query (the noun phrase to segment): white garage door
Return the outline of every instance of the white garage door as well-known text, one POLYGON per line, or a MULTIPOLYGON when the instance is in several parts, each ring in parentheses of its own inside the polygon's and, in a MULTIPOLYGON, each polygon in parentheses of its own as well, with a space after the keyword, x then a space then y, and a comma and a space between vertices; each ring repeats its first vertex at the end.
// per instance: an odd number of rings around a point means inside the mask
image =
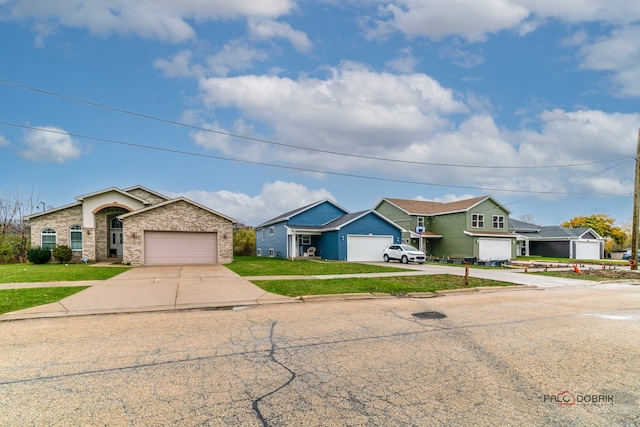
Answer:
POLYGON ((577 241, 575 248, 575 259, 589 260, 600 259, 600 247, 599 242, 595 241, 577 241))
POLYGON ((511 239, 485 239, 479 238, 479 260, 507 260, 511 259, 511 239))
POLYGON ((347 261, 382 261, 383 253, 384 250, 388 245, 393 244, 393 236, 371 236, 347 235, 347 261))
POLYGON ((217 263, 217 233, 213 232, 182 232, 144 231, 144 256, 145 264, 208 264, 217 263))

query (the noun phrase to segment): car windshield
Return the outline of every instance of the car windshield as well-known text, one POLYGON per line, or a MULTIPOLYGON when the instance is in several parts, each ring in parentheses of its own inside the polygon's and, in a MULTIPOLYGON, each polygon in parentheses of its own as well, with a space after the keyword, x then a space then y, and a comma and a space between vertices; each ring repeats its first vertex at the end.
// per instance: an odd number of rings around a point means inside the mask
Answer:
POLYGON ((401 245, 402 249, 406 251, 418 251, 418 249, 410 245, 401 245))

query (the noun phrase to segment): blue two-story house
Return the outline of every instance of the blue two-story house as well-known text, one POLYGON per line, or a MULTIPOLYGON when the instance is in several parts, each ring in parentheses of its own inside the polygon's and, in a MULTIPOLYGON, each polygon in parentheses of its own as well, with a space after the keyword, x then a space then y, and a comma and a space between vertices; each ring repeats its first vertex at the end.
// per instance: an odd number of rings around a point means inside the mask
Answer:
POLYGON ((381 261, 384 248, 388 245, 401 242, 403 228, 373 210, 351 213, 333 201, 326 199, 283 214, 255 227, 257 256, 282 258, 315 257, 323 259, 347 261, 381 261))

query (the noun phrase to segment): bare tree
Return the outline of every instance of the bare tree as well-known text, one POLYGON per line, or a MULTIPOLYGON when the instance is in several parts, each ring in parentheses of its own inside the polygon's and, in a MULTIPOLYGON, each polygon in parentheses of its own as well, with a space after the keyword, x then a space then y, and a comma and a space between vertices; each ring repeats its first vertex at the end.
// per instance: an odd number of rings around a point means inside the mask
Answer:
POLYGON ((24 260, 26 252, 30 242, 30 228, 28 222, 23 218, 34 212, 34 208, 39 202, 39 195, 34 195, 33 187, 26 195, 21 194, 20 190, 10 191, 4 191, 0 196, 0 262, 19 262, 24 260))
POLYGON ((524 214, 520 216, 520 220, 523 222, 530 224, 536 224, 534 218, 534 216, 530 214, 524 214))

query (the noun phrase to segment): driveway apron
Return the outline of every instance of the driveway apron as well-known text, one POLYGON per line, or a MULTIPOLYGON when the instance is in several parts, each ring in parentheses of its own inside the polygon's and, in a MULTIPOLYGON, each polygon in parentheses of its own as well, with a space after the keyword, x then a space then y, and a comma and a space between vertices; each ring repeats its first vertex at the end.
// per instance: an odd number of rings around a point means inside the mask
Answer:
POLYGON ((137 267, 73 295, 54 303, 5 314, 0 319, 13 319, 35 317, 52 317, 106 313, 134 312, 197 308, 211 308, 286 302, 295 300, 291 298, 267 292, 246 280, 222 265, 173 265, 169 266, 149 266, 137 267))

